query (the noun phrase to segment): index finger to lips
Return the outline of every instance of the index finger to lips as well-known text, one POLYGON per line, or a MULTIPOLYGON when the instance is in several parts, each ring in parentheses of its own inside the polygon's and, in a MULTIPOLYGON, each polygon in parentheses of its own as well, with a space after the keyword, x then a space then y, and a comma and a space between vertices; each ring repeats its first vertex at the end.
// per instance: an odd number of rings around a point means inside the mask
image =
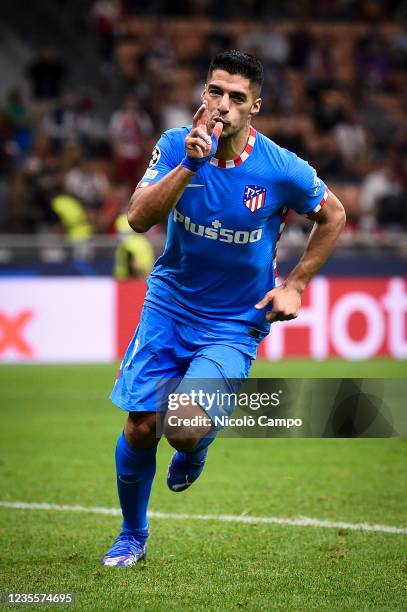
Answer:
POLYGON ((213 136, 217 139, 219 139, 223 129, 223 123, 221 122, 216 122, 216 123, 212 131, 213 136))
POLYGON ((199 108, 197 112, 195 114, 193 118, 193 127, 197 127, 197 126, 202 124, 202 118, 204 113, 206 109, 206 104, 202 104, 199 108))

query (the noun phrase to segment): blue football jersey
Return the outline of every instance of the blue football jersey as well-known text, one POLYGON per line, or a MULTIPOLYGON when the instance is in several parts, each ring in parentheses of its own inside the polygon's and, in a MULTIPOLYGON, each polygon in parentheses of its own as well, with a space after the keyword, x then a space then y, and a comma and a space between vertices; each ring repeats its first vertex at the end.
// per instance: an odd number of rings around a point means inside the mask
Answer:
MULTIPOLYGON (((327 198, 327 189, 312 167, 293 153, 281 147, 251 127, 247 144, 242 154, 236 160, 222 160, 214 157, 194 175, 169 217, 167 241, 163 254, 156 262, 149 278, 146 300, 151 306, 162 309, 173 317, 200 329, 212 330, 248 326, 265 335, 271 326, 265 319, 265 313, 270 307, 258 311, 253 306, 275 285, 276 249, 287 212, 290 208, 301 214, 318 211, 327 198)), ((150 165, 138 186, 148 188, 148 183, 156 183, 180 163, 185 154, 184 142, 191 126, 169 130, 163 134, 154 149, 150 165)))

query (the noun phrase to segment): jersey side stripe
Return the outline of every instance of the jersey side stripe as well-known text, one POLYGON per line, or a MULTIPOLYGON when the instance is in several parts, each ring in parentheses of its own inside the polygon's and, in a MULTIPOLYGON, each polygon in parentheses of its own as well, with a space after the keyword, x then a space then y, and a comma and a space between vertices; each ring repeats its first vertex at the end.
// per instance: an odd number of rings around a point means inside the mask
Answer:
POLYGON ((320 202, 313 210, 313 212, 317 212, 323 207, 327 200, 329 193, 329 191, 326 187, 323 197, 320 202))

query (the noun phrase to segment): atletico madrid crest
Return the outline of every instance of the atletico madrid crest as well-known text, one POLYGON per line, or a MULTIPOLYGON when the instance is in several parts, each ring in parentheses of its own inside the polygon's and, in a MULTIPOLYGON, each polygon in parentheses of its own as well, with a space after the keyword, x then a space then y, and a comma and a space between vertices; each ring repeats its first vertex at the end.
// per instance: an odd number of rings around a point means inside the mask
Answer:
POLYGON ((246 185, 244 195, 243 202, 247 208, 253 212, 255 212, 263 207, 265 203, 266 195, 266 188, 261 187, 256 185, 246 185))

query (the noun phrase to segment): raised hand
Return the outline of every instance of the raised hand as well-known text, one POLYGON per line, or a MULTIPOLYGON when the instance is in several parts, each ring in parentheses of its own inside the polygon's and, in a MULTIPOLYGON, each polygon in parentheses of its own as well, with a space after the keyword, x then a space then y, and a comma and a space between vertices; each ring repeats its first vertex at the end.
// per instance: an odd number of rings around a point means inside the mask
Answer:
POLYGON ((205 101, 195 114, 193 118, 193 122, 191 131, 185 139, 185 143, 186 153, 189 158, 198 159, 207 157, 215 154, 218 140, 223 128, 223 124, 220 122, 216 122, 211 132, 208 126, 208 111, 207 104, 205 101))

